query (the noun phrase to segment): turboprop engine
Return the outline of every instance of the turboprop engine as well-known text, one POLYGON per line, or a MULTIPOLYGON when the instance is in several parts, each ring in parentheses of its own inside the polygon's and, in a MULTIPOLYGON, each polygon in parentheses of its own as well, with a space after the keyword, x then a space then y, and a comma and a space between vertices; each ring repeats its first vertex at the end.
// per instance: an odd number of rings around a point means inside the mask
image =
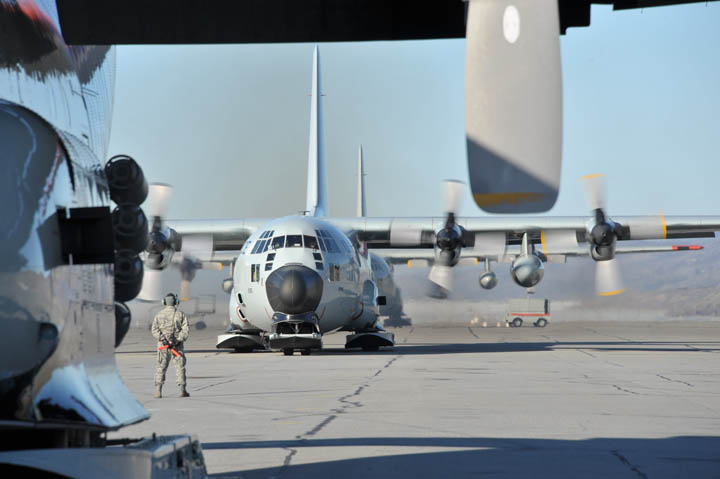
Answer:
POLYGON ((533 254, 519 256, 511 265, 510 274, 515 283, 522 287, 528 288, 536 286, 542 279, 544 274, 544 267, 541 259, 533 254))
POLYGON ((522 237, 521 253, 513 262, 510 270, 510 274, 514 282, 522 287, 529 288, 536 286, 542 280, 544 273, 544 268, 543 261, 533 252, 533 246, 528 237, 527 232, 522 237))

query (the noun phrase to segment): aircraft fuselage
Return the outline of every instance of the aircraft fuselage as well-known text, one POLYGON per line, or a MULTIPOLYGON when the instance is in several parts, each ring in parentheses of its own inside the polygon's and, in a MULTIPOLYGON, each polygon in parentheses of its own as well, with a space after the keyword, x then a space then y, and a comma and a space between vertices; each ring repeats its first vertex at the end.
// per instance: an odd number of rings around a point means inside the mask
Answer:
POLYGON ((320 334, 340 329, 361 330, 373 327, 379 314, 377 301, 378 291, 368 256, 362 254, 344 233, 330 223, 317 218, 304 216, 290 216, 271 221, 253 233, 243 247, 235 263, 233 274, 233 288, 230 299, 230 320, 234 328, 247 331, 258 330, 267 332, 273 330, 273 325, 282 315, 316 314, 320 334))

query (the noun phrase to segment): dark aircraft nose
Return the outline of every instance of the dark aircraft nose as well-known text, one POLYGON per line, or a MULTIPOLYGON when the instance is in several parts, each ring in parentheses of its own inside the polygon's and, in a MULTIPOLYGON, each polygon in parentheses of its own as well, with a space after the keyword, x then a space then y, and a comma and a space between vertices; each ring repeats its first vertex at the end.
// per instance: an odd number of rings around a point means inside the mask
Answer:
POLYGON ((265 285, 268 299, 274 311, 289 314, 298 314, 315 311, 322 297, 323 285, 322 277, 315 270, 299 265, 288 265, 277 269, 268 276, 265 285))

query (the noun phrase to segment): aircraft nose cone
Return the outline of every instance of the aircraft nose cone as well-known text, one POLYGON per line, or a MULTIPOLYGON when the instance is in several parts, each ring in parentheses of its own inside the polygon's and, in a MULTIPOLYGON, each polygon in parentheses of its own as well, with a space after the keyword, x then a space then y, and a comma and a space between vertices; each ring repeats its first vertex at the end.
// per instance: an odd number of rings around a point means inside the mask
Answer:
POLYGON ((268 300, 274 311, 289 314, 298 314, 315 311, 322 297, 323 285, 322 277, 315 271, 304 266, 296 265, 288 265, 277 269, 270 274, 265 283, 268 300))

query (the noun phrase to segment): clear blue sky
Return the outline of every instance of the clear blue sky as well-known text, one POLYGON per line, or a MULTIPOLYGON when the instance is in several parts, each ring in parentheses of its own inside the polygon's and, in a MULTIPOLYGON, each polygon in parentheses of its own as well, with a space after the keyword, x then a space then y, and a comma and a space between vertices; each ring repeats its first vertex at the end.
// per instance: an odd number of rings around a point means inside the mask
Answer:
MULTIPOLYGON (((605 6, 593 6, 591 28, 572 28, 561 39, 564 92, 564 157, 560 197, 551 215, 584 215, 588 211, 578 179, 583 174, 601 172, 608 174, 610 214, 720 214, 720 3, 699 4, 616 12, 605 6)), ((312 56, 313 44, 278 45, 144 46, 119 47, 115 107, 109 154, 128 153, 141 162, 150 180, 174 184, 175 192, 170 218, 225 218, 287 215, 304 209, 312 56)), ((442 215, 440 180, 447 177, 467 180, 464 128, 464 40, 321 44, 331 215, 348 216, 355 214, 355 166, 358 144, 364 146, 367 172, 368 214, 374 216, 442 215)), ((468 195, 461 213, 467 216, 482 216, 468 195)))

